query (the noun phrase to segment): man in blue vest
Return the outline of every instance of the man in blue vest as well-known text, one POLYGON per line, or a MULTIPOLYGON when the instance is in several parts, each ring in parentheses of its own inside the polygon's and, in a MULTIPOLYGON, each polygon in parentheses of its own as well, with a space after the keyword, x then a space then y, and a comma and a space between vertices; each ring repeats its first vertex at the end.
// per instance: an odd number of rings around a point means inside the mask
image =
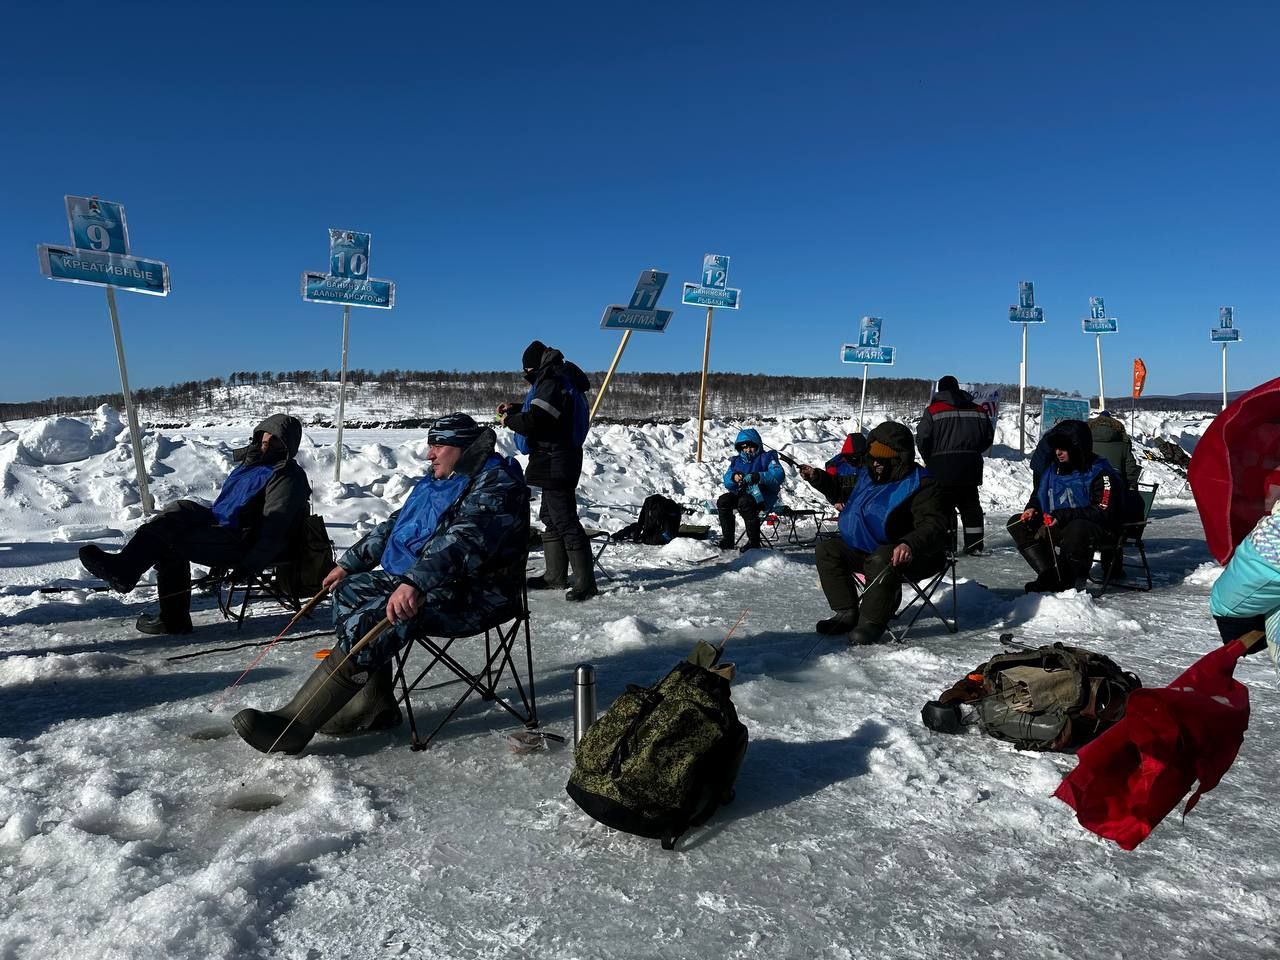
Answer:
POLYGON ((802 475, 833 502, 844 502, 839 521, 840 538, 819 541, 815 554, 821 586, 834 615, 817 623, 817 632, 834 635, 848 632, 850 644, 881 643, 901 601, 901 586, 905 579, 920 581, 944 569, 948 531, 942 492, 926 471, 915 463, 915 443, 907 426, 887 421, 871 430, 864 470, 844 477, 833 477, 820 468, 807 465, 800 467, 802 475), (855 591, 854 576, 860 573, 866 577, 861 598, 855 591))
POLYGON ((746 529, 747 539, 742 552, 760 547, 761 512, 767 513, 776 502, 785 476, 775 451, 764 451, 760 435, 754 428, 740 430, 735 443, 736 455, 731 460, 724 474, 723 483, 728 492, 718 497, 717 508, 722 534, 719 544, 720 549, 731 549, 735 541, 735 512, 742 515, 746 529))
POLYGON ((137 630, 150 634, 186 634, 193 630, 190 614, 190 562, 242 572, 259 572, 288 549, 306 519, 311 489, 304 470, 295 460, 302 435, 302 424, 292 416, 277 414, 267 418, 254 429, 250 445, 232 452, 239 464, 231 471, 212 507, 186 499, 169 505, 159 516, 142 525, 118 554, 108 554, 95 544, 82 547, 78 554, 83 567, 121 593, 131 592, 147 569, 155 566, 159 599, 159 614, 142 614, 135 623, 137 630))
POLYGON ((528 455, 527 482, 542 489, 539 518, 544 525, 543 541, 545 572, 528 580, 530 590, 567 588, 565 598, 571 601, 583 601, 597 594, 590 546, 577 512, 576 489, 582 469, 584 444, 589 424, 589 411, 585 397, 591 382, 577 365, 565 360, 562 353, 534 340, 522 355, 523 374, 530 387, 523 404, 503 403, 496 408, 500 423, 515 432, 517 450, 528 455), (571 566, 574 581, 570 587, 566 577, 571 566))
POLYGON ((1018 549, 1038 576, 1024 585, 1027 592, 1053 592, 1072 589, 1087 576, 1095 549, 1111 540, 1123 517, 1124 485, 1118 473, 1107 460, 1093 454, 1090 428, 1080 420, 1061 420, 1041 441, 1051 455, 1022 513, 1010 518, 1006 526, 1018 549))
POLYGON ((417 483, 402 507, 343 554, 323 583, 332 593, 337 643, 288 705, 276 711, 242 710, 232 720, 243 740, 262 752, 300 753, 316 732, 343 733, 394 726, 400 722, 391 669, 394 653, 416 636, 469 636, 510 619, 518 607, 528 558, 529 492, 518 462, 495 453, 496 434, 458 412, 437 420, 428 433, 430 472, 417 483), (349 650, 385 616, 394 626, 348 660, 349 650))

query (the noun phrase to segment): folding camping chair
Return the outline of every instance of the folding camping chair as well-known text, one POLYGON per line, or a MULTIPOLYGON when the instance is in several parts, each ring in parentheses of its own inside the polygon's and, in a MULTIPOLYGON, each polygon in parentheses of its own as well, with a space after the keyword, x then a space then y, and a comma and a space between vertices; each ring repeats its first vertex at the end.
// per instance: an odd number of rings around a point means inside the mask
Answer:
POLYGON ((399 700, 407 712, 411 733, 411 748, 415 751, 426 749, 437 734, 457 713, 473 694, 504 709, 531 730, 538 727, 533 671, 528 594, 522 583, 515 608, 484 630, 484 661, 478 669, 469 669, 454 652, 455 642, 479 636, 479 632, 442 637, 414 636, 409 644, 396 653, 397 665, 393 683, 400 686, 399 700), (411 700, 413 691, 435 689, 462 682, 467 688, 425 739, 419 737, 411 700), (407 679, 406 667, 413 651, 420 646, 431 658, 410 683, 407 679), (424 682, 438 666, 454 676, 442 682, 424 686, 424 682), (509 698, 499 695, 498 688, 507 676, 516 696, 509 698), (521 632, 524 640, 522 679, 518 645, 521 632))
POLYGON ((606 549, 612 542, 611 534, 605 530, 587 529, 585 531, 590 547, 593 552, 593 565, 603 579, 610 581, 614 579, 604 566, 601 558, 606 549))
POLYGON ((958 633, 958 605, 956 583, 957 554, 954 547, 949 547, 946 554, 945 564, 937 573, 919 582, 907 579, 902 582, 911 589, 913 594, 907 605, 896 614, 895 620, 899 620, 909 612, 915 611, 900 631, 889 630, 895 641, 900 643, 904 641, 922 614, 928 612, 942 622, 949 633, 958 633), (933 595, 949 576, 951 589, 951 617, 947 617, 933 601, 933 595))
MULTIPOLYGON (((260 572, 237 578, 230 573, 222 574, 214 585, 217 592, 218 606, 225 619, 236 621, 236 630, 241 628, 247 618, 249 604, 256 599, 266 599, 273 600, 288 611, 296 613, 301 609, 303 601, 297 594, 293 586, 292 560, 282 559, 269 565, 260 572), (242 594, 237 610, 236 593, 242 594)), ((216 579, 221 571, 210 571, 209 579, 216 579)))
POLYGON ((1158 483, 1139 483, 1136 488, 1142 504, 1142 519, 1123 522, 1111 544, 1104 550, 1095 551, 1100 558, 1109 552, 1114 552, 1114 562, 1103 569, 1101 579, 1090 578, 1091 582, 1100 584, 1096 596, 1101 596, 1110 587, 1148 592, 1154 587, 1143 538, 1153 506, 1158 483), (1124 570, 1140 570, 1145 574, 1146 586, 1115 579, 1117 568, 1124 570), (1124 560, 1124 548, 1136 547, 1140 561, 1126 564, 1124 560))

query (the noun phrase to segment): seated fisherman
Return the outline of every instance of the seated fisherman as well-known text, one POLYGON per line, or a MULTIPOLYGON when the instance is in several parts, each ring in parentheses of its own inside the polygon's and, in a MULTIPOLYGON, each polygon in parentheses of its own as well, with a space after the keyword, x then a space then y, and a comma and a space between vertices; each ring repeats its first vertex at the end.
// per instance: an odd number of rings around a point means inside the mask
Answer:
POLYGON ((735 541, 735 511, 742 515, 746 529, 747 541, 741 551, 760 547, 761 512, 768 512, 776 502, 785 476, 776 451, 764 451, 759 433, 753 428, 741 430, 735 442, 736 456, 731 460, 723 478, 723 483, 728 492, 718 497, 717 506, 722 535, 719 544, 720 549, 731 549, 735 541))
POLYGON ((910 430, 905 425, 885 421, 871 431, 865 469, 846 477, 832 477, 819 467, 802 465, 800 473, 833 502, 844 502, 839 521, 840 538, 819 541, 815 552, 821 587, 835 615, 819 622, 816 628, 821 634, 849 633, 850 644, 880 643, 901 601, 901 584, 905 579, 920 580, 937 573, 945 566, 948 529, 941 490, 915 460, 915 444, 910 430), (863 573, 867 583, 859 599, 854 588, 854 573, 863 573))
POLYGON ((1124 491, 1121 478, 1109 462, 1093 453, 1089 426, 1078 420, 1061 420, 1041 441, 1052 454, 1022 513, 1010 518, 1006 526, 1018 549, 1038 576, 1024 585, 1027 592, 1055 592, 1073 588, 1088 575, 1094 550, 1113 539, 1122 517, 1124 491))
MULTIPOLYGON (((867 440, 860 432, 847 435, 839 453, 825 463, 825 473, 832 477, 842 477, 854 475, 863 468, 867 449, 867 440)), ((829 489, 823 494, 838 512, 843 509, 843 501, 831 498, 840 496, 837 489, 829 489)), ((810 479, 811 485, 823 492, 818 483, 810 479)))
POLYGON ((186 634, 193 630, 190 614, 190 562, 242 572, 259 572, 286 551, 307 515, 311 489, 304 470, 295 460, 302 434, 301 422, 291 416, 276 413, 254 428, 251 444, 232 453, 239 462, 227 478, 212 508, 186 499, 169 505, 160 515, 143 524, 119 553, 110 555, 94 544, 81 548, 78 555, 84 568, 120 593, 131 592, 147 569, 156 567, 160 614, 142 614, 134 624, 139 631, 151 634, 186 634))
POLYGON ((393 654, 417 635, 472 635, 509 618, 516 608, 524 580, 529 528, 529 491, 518 463, 495 453, 496 433, 458 412, 438 420, 428 432, 430 472, 418 482, 402 507, 341 556, 323 583, 332 593, 337 644, 289 703, 277 711, 242 710, 232 719, 239 736, 261 752, 300 753, 316 732, 334 733, 393 726, 401 721, 392 685, 393 654), (347 660, 351 648, 385 617, 395 626, 347 660))

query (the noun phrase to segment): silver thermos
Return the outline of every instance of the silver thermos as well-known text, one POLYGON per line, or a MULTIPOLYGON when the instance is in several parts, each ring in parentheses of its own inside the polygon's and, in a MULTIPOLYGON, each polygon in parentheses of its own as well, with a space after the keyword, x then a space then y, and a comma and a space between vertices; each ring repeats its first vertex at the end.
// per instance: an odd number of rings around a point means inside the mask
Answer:
POLYGON ((597 709, 595 668, 589 664, 579 664, 575 671, 574 698, 574 742, 575 746, 581 741, 587 730, 596 719, 597 709))

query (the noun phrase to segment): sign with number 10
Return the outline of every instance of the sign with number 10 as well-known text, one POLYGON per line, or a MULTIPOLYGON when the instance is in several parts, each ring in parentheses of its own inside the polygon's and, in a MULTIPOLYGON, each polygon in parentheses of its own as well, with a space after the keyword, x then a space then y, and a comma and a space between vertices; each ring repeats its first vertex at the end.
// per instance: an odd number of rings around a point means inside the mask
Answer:
POLYGON ((369 253, 372 234, 330 228, 330 275, 354 279, 364 279, 367 275, 369 267, 369 253))

